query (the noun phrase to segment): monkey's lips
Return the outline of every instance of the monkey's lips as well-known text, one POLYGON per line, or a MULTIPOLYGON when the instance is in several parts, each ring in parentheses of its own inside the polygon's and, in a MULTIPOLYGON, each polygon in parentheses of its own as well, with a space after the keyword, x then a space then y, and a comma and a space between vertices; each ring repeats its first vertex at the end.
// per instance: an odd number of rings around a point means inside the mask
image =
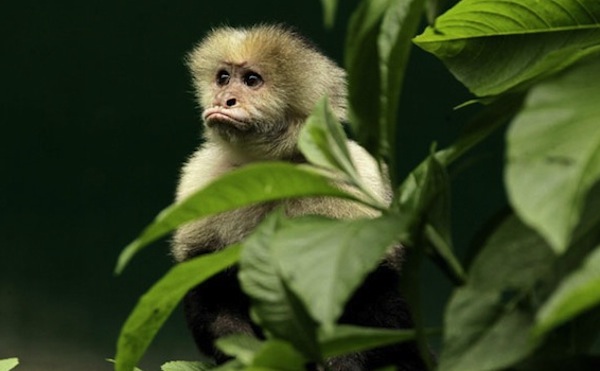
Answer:
POLYGON ((204 111, 203 116, 204 120, 209 127, 213 127, 219 125, 226 125, 231 126, 236 129, 242 131, 246 131, 250 129, 250 124, 241 117, 235 112, 218 107, 214 107, 208 109, 204 111))

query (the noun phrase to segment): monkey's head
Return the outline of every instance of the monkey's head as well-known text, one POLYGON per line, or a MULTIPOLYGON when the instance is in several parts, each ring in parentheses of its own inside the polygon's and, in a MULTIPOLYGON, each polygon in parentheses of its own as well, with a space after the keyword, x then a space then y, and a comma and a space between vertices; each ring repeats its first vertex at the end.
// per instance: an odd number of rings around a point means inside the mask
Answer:
POLYGON ((333 62, 318 51, 299 35, 281 26, 256 26, 251 28, 239 29, 227 27, 214 30, 188 55, 187 62, 191 72, 198 100, 203 110, 202 116, 205 126, 205 136, 210 140, 218 141, 238 151, 243 151, 246 155, 261 159, 288 159, 296 155, 298 133, 317 102, 325 95, 329 96, 333 110, 340 120, 345 119, 346 91, 345 72, 333 62))

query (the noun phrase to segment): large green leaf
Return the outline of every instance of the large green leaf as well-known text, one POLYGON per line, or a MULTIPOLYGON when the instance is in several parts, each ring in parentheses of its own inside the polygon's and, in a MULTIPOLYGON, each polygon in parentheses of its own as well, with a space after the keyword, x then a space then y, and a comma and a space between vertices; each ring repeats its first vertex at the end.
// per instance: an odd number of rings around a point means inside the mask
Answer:
POLYGON ((475 288, 483 291, 522 290, 527 291, 539 284, 540 279, 551 274, 556 256, 545 241, 538 235, 512 214, 502 222, 486 242, 483 249, 474 260, 469 273, 469 282, 475 288))
POLYGON ((343 311, 344 305, 366 276, 378 265, 386 251, 398 244, 405 229, 396 215, 387 215, 376 219, 334 220, 317 217, 309 217, 291 220, 270 241, 275 247, 276 255, 283 274, 291 289, 302 299, 312 316, 327 329, 331 329, 343 311))
POLYGON ((494 291, 481 291, 473 289, 467 286, 456 291, 447 307, 444 346, 439 365, 439 371, 461 371, 465 370, 476 371, 504 369, 526 357, 533 349, 530 341, 529 334, 533 321, 532 316, 513 305, 512 310, 508 310, 501 302, 501 293, 494 291))
POLYGON ((333 186, 329 178, 308 168, 285 163, 272 162, 248 165, 224 175, 198 191, 183 201, 172 205, 163 210, 156 218, 139 236, 122 251, 117 263, 116 272, 120 273, 135 254, 143 247, 185 223, 203 217, 257 203, 293 197, 318 196, 331 196, 354 199, 355 197, 333 186))
POLYGON ((435 25, 429 27, 414 40, 416 44, 440 58, 448 67, 452 73, 476 95, 485 96, 497 95, 511 89, 524 86, 539 78, 565 68, 589 53, 600 44, 600 1, 593 0, 463 0, 436 20, 435 25))
POLYGON ((240 246, 230 246, 219 252, 199 257, 177 265, 173 268, 146 293, 141 298, 123 326, 117 344, 116 364, 115 371, 131 371, 141 358, 147 348, 158 331, 177 305, 189 290, 220 271, 233 264, 239 259, 240 251, 240 246))
POLYGON ((536 320, 535 334, 539 336, 544 334, 555 327, 576 316, 586 310, 600 305, 600 245, 585 261, 582 267, 565 278, 553 294, 538 312, 536 320))
POLYGON ((291 343, 311 360, 319 360, 320 354, 317 343, 316 324, 311 318, 301 302, 286 284, 275 252, 276 244, 272 242, 276 237, 284 222, 281 213, 273 213, 262 222, 256 230, 244 243, 245 248, 240 263, 240 282, 244 291, 252 300, 252 311, 257 322, 265 329, 276 338, 286 340, 291 343))
POLYGON ((511 125, 507 137, 507 165, 505 173, 505 180, 511 204, 522 219, 546 238, 556 252, 563 252, 572 240, 573 232, 579 223, 589 191, 600 179, 600 83, 600 58, 594 58, 589 62, 575 67, 556 77, 533 88, 527 98, 524 108, 511 125))
POLYGON ((482 251, 474 261, 470 270, 467 285, 456 290, 448 306, 445 316, 444 346, 440 361, 440 370, 481 370, 504 369, 527 357, 535 349, 536 343, 531 341, 531 332, 534 316, 526 298, 545 278, 551 269, 556 257, 543 239, 512 215, 498 227, 486 242, 482 251))

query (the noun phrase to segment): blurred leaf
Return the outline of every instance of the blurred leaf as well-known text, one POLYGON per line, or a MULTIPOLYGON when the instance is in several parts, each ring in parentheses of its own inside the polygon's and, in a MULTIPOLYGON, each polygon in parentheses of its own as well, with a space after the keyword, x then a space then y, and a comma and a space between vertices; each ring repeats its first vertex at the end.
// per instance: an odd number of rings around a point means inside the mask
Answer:
POLYGON ((263 342, 255 337, 243 334, 237 334, 219 338, 216 342, 216 346, 225 354, 235 358, 245 365, 251 364, 256 354, 263 345, 263 342))
POLYGON ((415 333, 413 330, 395 330, 380 328, 372 328, 343 325, 335 326, 330 332, 321 332, 319 341, 320 340, 322 352, 326 358, 333 357, 349 353, 362 351, 374 348, 402 342, 414 339, 415 333))
POLYGON ((214 365, 204 362, 198 362, 176 361, 165 363, 165 364, 161 366, 161 371, 208 371, 214 369, 214 365))
POLYGON ((240 261, 240 271, 239 275, 242 288, 252 299, 252 312, 261 326, 277 338, 287 340, 310 359, 319 360, 320 354, 316 338, 316 323, 312 320, 301 302, 287 286, 285 282, 274 251, 276 245, 272 242, 281 226, 282 222, 280 213, 273 213, 264 220, 255 231, 244 243, 245 248, 240 261))
MULTIPOLYGON (((109 359, 111 358, 105 360, 109 362, 109 363, 116 364, 116 361, 113 359, 109 359)), ((134 366, 133 371, 143 371, 140 368, 136 367, 135 368, 134 366)))
MULTIPOLYGON (((398 151, 397 129, 398 125, 397 114, 404 77, 412 46, 412 40, 417 30, 424 8, 423 0, 391 0, 383 18, 377 39, 379 66, 380 91, 378 96, 379 102, 379 150, 375 154, 385 155, 390 162, 393 183, 397 184, 397 178, 395 174, 397 166, 396 162, 400 155, 398 151)), ((361 130, 365 130, 364 125, 374 126, 375 115, 374 117, 361 117, 361 130)), ((361 101, 378 98, 363 95, 361 101)))
POLYGON ((441 11, 447 0, 425 0, 425 12, 429 25, 434 26, 436 18, 438 17, 441 11))
POLYGON ((345 66, 348 72, 349 104, 349 120, 358 141, 372 154, 378 158, 382 151, 381 135, 383 128, 380 127, 380 103, 381 85, 379 67, 378 40, 381 23, 384 15, 392 0, 372 0, 368 1, 362 1, 352 15, 347 28, 345 54, 345 66))
POLYGON ((8 359, 0 359, 0 371, 9 371, 13 369, 20 364, 18 358, 10 358, 8 359))
POLYGON ((274 247, 275 255, 284 277, 289 286, 305 304, 312 317, 327 329, 331 329, 343 311, 346 302, 370 272, 377 267, 386 251, 398 243, 405 230, 399 218, 394 215, 385 215, 376 219, 334 220, 318 217, 297 218, 285 222, 285 226, 272 237, 271 243, 274 247))
POLYGON ((327 28, 332 28, 334 24, 337 11, 338 4, 338 0, 321 0, 322 8, 323 11, 324 23, 327 28))
POLYGON ((600 2, 596 0, 554 0, 550 1, 528 0, 463 0, 437 19, 434 27, 429 27, 414 40, 417 45, 441 59, 455 76, 477 96, 488 96, 497 95, 511 89, 528 85, 540 78, 561 70, 594 51, 600 43, 600 2))
POLYGON ((428 178, 427 183, 434 184, 433 189, 435 190, 430 204, 426 213, 426 223, 422 232, 429 248, 426 251, 431 258, 447 275, 455 284, 462 284, 465 280, 465 273, 459 261, 454 255, 451 228, 450 181, 446 169, 437 159, 436 155, 433 152, 430 157, 428 169, 426 173, 428 178))
POLYGON ((505 181, 511 204, 521 218, 545 237, 554 250, 563 253, 572 240, 573 232, 579 223, 589 191, 600 178, 600 100, 600 58, 595 58, 586 63, 577 66, 533 88, 528 96, 523 109, 513 122, 507 135, 507 164, 505 172, 505 181))
POLYGON ((274 339, 270 339, 265 342, 261 348, 256 354, 251 366, 248 370, 263 371, 271 370, 276 371, 305 371, 306 358, 287 342, 274 339))
MULTIPOLYGON (((377 158, 386 157, 391 161, 390 171, 395 172, 396 148, 391 145, 396 142, 397 110, 402 84, 411 46, 411 39, 415 34, 423 9, 423 0, 373 0, 361 2, 353 14, 349 24, 346 41, 345 65, 348 71, 349 91, 349 117, 358 141, 372 154, 377 158)), ((391 175, 395 183, 395 174, 391 175)))
POLYGON ((538 336, 545 334, 550 330, 587 310, 600 305, 600 246, 598 246, 593 253, 589 255, 581 268, 572 273, 563 280, 557 289, 538 312, 534 332, 538 336))
POLYGON ((212 371, 243 371, 241 370, 247 371, 247 367, 243 365, 240 361, 236 360, 232 360, 227 362, 212 369, 212 371))
POLYGON ((446 314, 444 344, 439 366, 440 371, 454 370, 459 371, 468 370, 472 371, 504 369, 525 358, 533 349, 529 335, 529 331, 532 325, 532 318, 526 311, 520 310, 518 306, 508 308, 501 303, 501 293, 496 291, 479 291, 468 286, 456 290, 448 306, 446 314))
POLYGON ((354 196, 344 192, 332 185, 330 179, 306 166, 297 166, 286 163, 271 162, 248 165, 230 172, 217 179, 181 202, 169 206, 158 215, 153 223, 148 226, 139 237, 127 246, 120 254, 116 269, 117 274, 121 272, 134 255, 143 247, 185 223, 203 217, 262 202, 294 197, 319 196, 331 196, 357 200, 354 196))
POLYGON ((235 357, 235 361, 227 364, 216 369, 221 371, 242 369, 246 371, 302 371, 306 370, 305 365, 307 362, 305 357, 301 354, 290 344, 284 341, 275 339, 270 339, 262 341, 252 337, 243 335, 235 335, 221 338, 217 342, 217 346, 228 355, 235 357))
POLYGON ((538 284, 541 278, 551 274, 556 256, 546 242, 535 232, 525 225, 515 216, 511 215, 502 222, 486 242, 484 247, 474 260, 469 272, 469 283, 475 288, 482 291, 525 290, 530 290, 538 284))
MULTIPOLYGON (((448 194, 448 176, 445 168, 437 159, 432 149, 432 154, 417 166, 406 178, 400 186, 396 194, 396 199, 393 205, 408 225, 411 236, 410 244, 414 245, 415 241, 419 239, 419 235, 423 233, 423 229, 428 220, 433 209, 437 206, 436 202, 446 203, 450 201, 444 199, 448 194)), ((448 221, 438 214, 436 223, 442 223, 448 221)), ((450 226, 437 226, 447 231, 450 226)))
POLYGON ((188 291, 215 274, 238 261, 240 252, 240 245, 232 245, 218 252, 195 258, 175 266, 145 294, 141 298, 123 326, 117 344, 116 371, 131 371, 139 361, 161 326, 188 291))
POLYGON ((436 159, 433 146, 430 154, 416 169, 411 172, 400 186, 396 194, 396 199, 393 205, 396 212, 401 215, 409 233, 408 238, 401 241, 407 246, 401 282, 401 289, 410 307, 415 325, 416 339, 422 357, 429 369, 433 368, 433 361, 427 343, 421 308, 421 294, 420 283, 422 262, 427 243, 433 248, 429 252, 443 269, 447 271, 452 279, 462 281, 464 274, 457 259, 452 254, 449 232, 451 227, 447 224, 447 217, 449 197, 448 189, 448 178, 445 167, 436 159))
POLYGON ((467 285, 455 291, 446 311, 444 345, 440 361, 440 370, 481 370, 504 369, 520 361, 532 353, 537 344, 531 341, 530 333, 533 326, 533 311, 525 299, 547 276, 552 269, 556 257, 546 243, 533 231, 527 227, 515 217, 511 216, 501 223, 489 238, 481 252, 473 262, 469 273, 467 285))

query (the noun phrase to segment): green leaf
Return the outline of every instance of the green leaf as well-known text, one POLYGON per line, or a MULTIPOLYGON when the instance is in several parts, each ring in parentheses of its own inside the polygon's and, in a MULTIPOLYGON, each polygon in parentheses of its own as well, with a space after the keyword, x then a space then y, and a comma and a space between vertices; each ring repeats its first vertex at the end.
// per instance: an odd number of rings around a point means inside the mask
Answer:
POLYGON ((228 173, 219 178, 181 202, 169 206, 158 215, 153 223, 144 230, 139 237, 127 246, 122 252, 119 257, 115 273, 120 273, 135 254, 145 246, 185 223, 200 218, 258 203, 293 197, 322 196, 332 196, 356 200, 356 197, 344 192, 332 185, 330 179, 306 166, 297 166, 286 163, 271 162, 248 165, 228 173))
MULTIPOLYGON (((411 41, 423 12, 423 0, 374 0, 361 2, 350 20, 346 41, 345 65, 348 71, 349 87, 349 118, 358 140, 367 150, 378 158, 385 156, 391 160, 390 171, 395 172, 396 149, 394 145, 396 136, 397 111, 405 70, 410 53, 411 41)), ((396 176, 392 175, 394 182, 396 176)))
POLYGON ((220 338, 216 342, 216 346, 225 354, 235 358, 245 365, 251 364, 256 354, 263 345, 262 341, 254 337, 243 334, 238 334, 220 338))
MULTIPOLYGON (((379 98, 379 104, 380 150, 376 153, 385 154, 390 161, 390 167, 394 184, 397 180, 395 174, 396 164, 399 154, 397 146, 397 129, 398 125, 397 114, 404 77, 412 46, 411 40, 415 34, 424 9, 423 0, 391 0, 389 5, 383 17, 377 41, 378 50, 380 87, 379 98)), ((365 125, 373 125, 375 117, 368 118, 362 117, 361 128, 365 125)), ((363 96, 362 99, 375 99, 376 97, 363 96)))
POLYGON ((172 361, 165 364, 161 366, 161 371, 208 371, 214 369, 214 365, 204 362, 199 362, 177 361, 172 361))
POLYGON ((410 228, 411 238, 410 244, 413 245, 421 233, 429 213, 435 205, 435 201, 440 199, 440 195, 445 194, 448 188, 448 177, 445 168, 437 159, 434 155, 430 155, 413 170, 402 183, 398 189, 394 206, 403 217, 410 228))
POLYGON ((345 66, 348 72, 349 104, 349 119, 358 141, 372 154, 378 157, 382 151, 380 119, 380 98, 381 88, 380 84, 378 46, 377 42, 381 23, 384 15, 389 6, 391 0, 373 0, 369 1, 362 1, 354 12, 349 22, 346 36, 345 59, 345 66))
POLYGON ((313 112, 307 120, 301 132, 299 140, 299 148, 312 165, 313 164, 328 169, 340 171, 346 174, 352 179, 359 179, 351 159, 349 151, 347 147, 347 140, 340 123, 333 113, 329 104, 327 97, 325 97, 317 103, 313 112))
POLYGON ((417 45, 441 59, 455 76, 477 96, 493 96, 518 87, 522 88, 543 77, 563 69, 592 52, 600 45, 600 3, 596 0, 489 0, 485 1, 473 0, 463 0, 436 20, 435 26, 431 26, 413 40, 417 45))
POLYGON ((544 240, 512 215, 501 223, 486 242, 481 252, 475 259, 469 272, 469 279, 466 286, 456 290, 448 306, 445 316, 445 331, 443 351, 440 360, 440 370, 481 370, 504 369, 522 360, 532 353, 538 343, 531 341, 530 333, 533 326, 533 312, 526 299, 547 277, 552 270, 556 257, 544 240))
POLYGON ((260 350, 256 354, 251 366, 250 370, 260 371, 258 370, 289 371, 305 371, 306 369, 305 365, 307 362, 306 358, 293 347, 293 346, 286 342, 274 339, 270 339, 265 342, 260 350))
POLYGON ((459 261, 454 254, 451 230, 450 180, 445 167, 438 161, 436 156, 432 154, 431 159, 429 163, 428 178, 427 182, 435 184, 434 189, 436 189, 435 195, 425 217, 427 221, 423 231, 425 239, 429 248, 426 251, 431 258, 447 275, 455 284, 462 284, 465 280, 465 273, 459 261))
POLYGON ((354 165, 348 146, 357 144, 348 141, 340 123, 333 113, 326 97, 324 97, 316 106, 301 132, 299 140, 299 147, 307 159, 313 164, 333 171, 336 177, 341 177, 340 171, 345 177, 343 181, 351 185, 359 192, 362 199, 374 208, 381 210, 387 210, 386 200, 382 200, 366 186, 354 165))
POLYGON ((469 281, 472 286, 483 291, 530 290, 536 286, 542 278, 551 274, 556 256, 545 241, 536 233, 524 224, 512 214, 502 222, 486 242, 484 247, 474 260, 469 273, 469 281))
POLYGON ((20 364, 18 358, 10 358, 8 359, 1 359, 0 362, 0 371, 9 371, 13 369, 20 364))
POLYGON ((276 245, 272 242, 281 226, 282 220, 280 213, 273 213, 264 220, 255 231, 243 244, 245 248, 240 261, 240 271, 239 276, 242 288, 250 297, 252 301, 252 312, 257 322, 276 338, 287 340, 310 359, 319 360, 320 355, 316 339, 316 325, 300 301, 287 285, 284 279, 274 251, 276 245))
POLYGON ((403 241, 412 246, 419 244, 423 241, 427 241, 429 246, 428 253, 432 258, 453 281, 459 283, 464 281, 464 271, 452 250, 452 242, 450 228, 450 187, 448 175, 444 166, 437 158, 441 153, 433 153, 415 169, 408 176, 398 189, 395 206, 398 211, 408 226, 409 238, 403 241))
POLYGON ((354 352, 358 352, 379 347, 407 341, 414 339, 415 333, 413 330, 395 330, 379 328, 371 328, 346 325, 340 325, 335 327, 330 331, 320 333, 319 341, 321 345, 322 352, 325 358, 338 356, 354 352))
POLYGON ((306 358, 296 350, 287 342, 275 339, 270 339, 263 341, 257 339, 246 335, 234 335, 218 339, 216 346, 224 352, 224 353, 233 357, 244 365, 244 370, 253 370, 294 371, 305 371, 306 358))
POLYGON ((600 83, 600 58, 595 58, 588 62, 577 66, 556 77, 533 88, 528 96, 523 110, 514 120, 507 135, 507 164, 505 172, 505 182, 511 204, 521 218, 546 238, 554 250, 560 253, 564 252, 573 238, 573 232, 580 222, 589 191, 600 179, 600 83))
POLYGON ((117 344, 116 371, 131 371, 141 358, 152 340, 165 321, 188 291, 215 274, 238 261, 240 253, 240 245, 234 245, 226 248, 221 251, 193 259, 175 266, 145 294, 141 298, 123 326, 117 344))
POLYGON ((338 0, 321 0, 322 10, 323 10, 324 24, 327 28, 332 28, 334 24, 338 6, 338 0))
POLYGON ((306 305, 312 317, 327 329, 331 329, 343 311, 344 305, 351 295, 359 286, 367 275, 379 264, 384 254, 393 246, 397 245, 404 232, 404 226, 396 215, 385 215, 376 219, 334 220, 318 217, 297 218, 286 222, 284 227, 273 236, 271 243, 274 247, 277 260, 285 279, 289 286, 306 305))
POLYGON ((529 336, 529 331, 532 325, 532 318, 527 312, 515 307, 509 310, 501 303, 501 293, 494 291, 480 291, 467 286, 456 291, 447 307, 444 345, 439 365, 439 371, 488 370, 504 369, 525 358, 533 349, 529 336))
POLYGON ((572 273, 563 280, 559 286, 538 312, 534 332, 535 336, 540 336, 568 320, 600 304, 600 246, 598 246, 593 253, 588 256, 581 268, 572 273))
POLYGON ((429 25, 434 25, 436 19, 442 10, 447 0, 425 0, 425 11, 427 19, 429 25))

